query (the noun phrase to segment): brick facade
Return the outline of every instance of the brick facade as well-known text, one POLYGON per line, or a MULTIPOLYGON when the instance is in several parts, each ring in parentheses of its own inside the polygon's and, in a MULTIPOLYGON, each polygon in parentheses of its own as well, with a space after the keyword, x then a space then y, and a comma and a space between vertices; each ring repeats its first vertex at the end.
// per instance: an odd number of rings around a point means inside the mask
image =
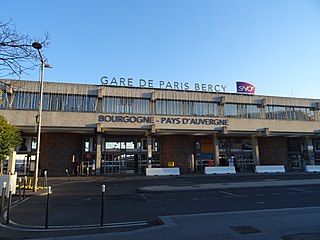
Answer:
POLYGON ((259 138, 258 142, 259 142, 260 161, 260 165, 279 165, 283 164, 287 169, 288 167, 288 156, 287 143, 287 139, 283 137, 268 137, 264 138, 259 138))
MULTIPOLYGON (((72 172, 72 159, 74 154, 77 161, 80 162, 82 158, 83 143, 84 135, 79 134, 57 133, 46 133, 42 135, 40 161, 39 170, 48 170, 49 176, 62 176, 66 174, 64 170, 68 169, 71 174, 72 172)), ((173 161, 176 167, 179 167, 182 174, 188 172, 188 159, 191 154, 195 154, 195 136, 179 135, 160 136, 161 166, 163 167, 167 167, 169 162, 173 161)), ((275 165, 284 164, 287 169, 288 167, 288 156, 287 139, 283 137, 267 137, 258 139, 260 156, 260 165, 275 165)))
POLYGON ((72 172, 72 159, 74 154, 78 163, 81 159, 83 135, 78 134, 56 133, 47 133, 42 135, 41 140, 41 148, 39 169, 48 170, 48 176, 61 176, 66 174, 65 171, 67 168, 71 174, 72 172))
POLYGON ((176 136, 162 136, 161 139, 161 163, 162 167, 167 167, 169 161, 174 161, 176 167, 180 167, 180 171, 183 173, 187 172, 188 166, 188 157, 192 154, 194 153, 195 141, 193 136, 180 136, 174 135, 176 136))

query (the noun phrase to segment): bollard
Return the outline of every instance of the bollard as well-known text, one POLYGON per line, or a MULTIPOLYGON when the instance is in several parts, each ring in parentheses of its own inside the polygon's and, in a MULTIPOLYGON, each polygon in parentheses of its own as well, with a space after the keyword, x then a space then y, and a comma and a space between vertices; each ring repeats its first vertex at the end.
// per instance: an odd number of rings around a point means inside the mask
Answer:
POLYGON ((10 183, 9 188, 9 195, 8 202, 7 211, 7 215, 6 224, 9 224, 10 220, 11 205, 12 197, 12 186, 10 183))
POLYGON ((19 185, 19 200, 20 202, 22 198, 21 195, 21 179, 20 177, 18 181, 19 185))
POLYGON ((46 211, 45 222, 45 226, 46 230, 48 228, 49 212, 50 198, 50 194, 52 194, 52 191, 51 186, 49 186, 47 192, 47 196, 46 211))
POLYGON ((68 169, 64 170, 66 171, 69 182, 70 182, 70 178, 68 169))
POLYGON ((87 167, 86 170, 86 181, 88 181, 89 169, 89 167, 87 167))
POLYGON ((33 189, 32 184, 32 179, 30 177, 29 181, 29 185, 28 183, 29 189, 33 189))
POLYGON ((27 182, 27 176, 25 176, 24 179, 24 186, 23 195, 23 199, 25 199, 26 186, 27 182))
POLYGON ((47 171, 44 171, 43 185, 44 188, 47 187, 47 171))
POLYGON ((3 211, 5 202, 6 185, 6 182, 3 182, 3 185, 1 199, 1 204, 0 215, 2 216, 3 211))
POLYGON ((102 192, 101 199, 101 226, 103 226, 104 218, 104 199, 105 189, 105 185, 102 185, 101 192, 102 192))

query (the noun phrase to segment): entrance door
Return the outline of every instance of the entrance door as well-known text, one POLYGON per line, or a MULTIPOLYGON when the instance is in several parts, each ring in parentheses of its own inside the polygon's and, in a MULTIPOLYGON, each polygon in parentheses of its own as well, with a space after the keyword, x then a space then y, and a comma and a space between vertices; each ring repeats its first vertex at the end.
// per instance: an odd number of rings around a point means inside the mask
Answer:
POLYGON ((251 153, 247 153, 241 152, 242 153, 226 154, 220 154, 219 158, 220 160, 220 165, 222 166, 234 165, 237 171, 241 172, 250 171, 254 171, 254 168, 253 157, 251 153))
POLYGON ((253 159, 252 154, 248 154, 242 153, 240 154, 238 154, 235 156, 236 160, 236 165, 238 169, 240 172, 247 171, 253 171, 254 169, 253 159))
POLYGON ((302 169, 301 155, 299 154, 289 154, 289 163, 292 171, 301 171, 302 169))
POLYGON ((138 154, 122 153, 117 153, 113 154, 105 154, 104 166, 103 166, 105 175, 106 174, 133 174, 135 171, 138 161, 138 154))
POLYGON ((120 172, 120 163, 121 155, 119 154, 107 154, 105 155, 104 168, 104 173, 107 174, 119 174, 120 172))
POLYGON ((101 172, 105 174, 125 174, 144 173, 148 165, 152 163, 152 167, 160 167, 160 156, 158 140, 152 139, 152 157, 148 158, 147 143, 145 138, 141 139, 134 139, 130 138, 126 139, 118 139, 114 138, 104 142, 102 150, 101 172))
POLYGON ((125 173, 128 174, 134 174, 135 170, 136 172, 138 161, 138 154, 131 153, 127 153, 126 155, 125 153, 125 173))

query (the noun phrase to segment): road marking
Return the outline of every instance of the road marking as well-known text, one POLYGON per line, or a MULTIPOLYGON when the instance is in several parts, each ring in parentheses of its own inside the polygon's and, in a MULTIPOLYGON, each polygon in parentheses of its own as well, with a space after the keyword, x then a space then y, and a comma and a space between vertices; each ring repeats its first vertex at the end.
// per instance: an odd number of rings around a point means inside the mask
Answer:
POLYGON ((95 225, 81 225, 61 226, 51 226, 47 229, 44 228, 44 226, 35 226, 19 224, 12 221, 10 221, 10 225, 2 224, 0 223, 1 227, 20 231, 33 232, 40 232, 61 231, 73 231, 94 229, 111 228, 131 227, 138 226, 144 226, 148 225, 147 221, 137 221, 127 222, 111 223, 105 224, 102 226, 97 224, 95 225))
MULTIPOLYGON (((25 199, 20 200, 22 201, 18 200, 14 201, 11 206, 11 210, 12 209, 20 204, 29 200, 31 198, 27 198, 25 199)), ((2 217, 5 221, 7 218, 7 207, 4 208, 5 212, 4 210, 2 217)))
POLYGON ((199 201, 201 199, 199 198, 191 198, 192 201, 199 201))
POLYGON ((219 198, 216 197, 204 197, 200 199, 204 201, 209 200, 214 200, 219 198))
POLYGON ((240 195, 234 194, 229 192, 221 191, 219 192, 230 196, 237 197, 242 197, 240 195))
POLYGON ((273 193, 270 195, 277 196, 283 195, 283 193, 273 193))
POLYGON ((151 199, 149 199, 142 193, 140 193, 140 196, 147 202, 151 201, 149 200, 151 199))
POLYGON ((304 189, 294 188, 287 188, 287 189, 296 191, 305 193, 306 192, 310 192, 305 190, 304 189))
POLYGON ((296 191, 297 194, 297 192, 300 193, 305 193, 306 194, 310 193, 314 193, 316 192, 312 191, 296 188, 286 188, 290 190, 296 191))

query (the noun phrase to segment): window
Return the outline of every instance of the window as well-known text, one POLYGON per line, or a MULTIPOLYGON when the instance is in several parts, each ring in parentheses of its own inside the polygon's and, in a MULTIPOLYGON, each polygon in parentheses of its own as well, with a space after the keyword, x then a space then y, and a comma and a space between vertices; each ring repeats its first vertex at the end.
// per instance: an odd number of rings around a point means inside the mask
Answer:
POLYGON ((260 118, 260 110, 257 105, 247 104, 231 103, 229 103, 224 105, 224 116, 226 117, 230 117, 249 118, 260 118))
POLYGON ((13 109, 22 110, 37 110, 39 105, 39 100, 38 93, 22 92, 16 92, 14 96, 13 107, 13 109))
POLYGON ((150 99, 135 98, 119 97, 104 97, 103 100, 103 112, 108 113, 123 113, 142 114, 150 114, 150 99))
MULTIPOLYGON (((158 142, 154 139, 152 137, 151 141, 151 145, 152 151, 156 151, 155 152, 159 151, 159 149, 158 142)), ((148 149, 147 143, 147 139, 145 138, 143 138, 142 141, 142 151, 147 151, 148 149)))
POLYGON ((236 117, 238 116, 237 109, 237 105, 235 104, 225 104, 224 107, 224 116, 227 117, 236 117))
POLYGON ((213 102, 200 102, 190 101, 170 100, 157 100, 156 103, 156 114, 173 115, 198 116, 218 116, 218 104, 213 102))
POLYGON ((0 94, 0 97, 3 97, 0 99, 0 109, 5 109, 6 105, 6 98, 7 94, 4 92, 2 92, 2 96, 0 94))
MULTIPOLYGON (((56 95, 54 99, 54 101, 50 101, 48 102, 53 104, 51 105, 57 109, 54 110, 59 110, 60 106, 64 109, 64 111, 86 112, 95 112, 96 110, 96 103, 97 99, 95 96, 81 95, 68 95, 62 96, 56 95)), ((54 109, 49 109, 52 110, 54 109)))
POLYGON ((96 140, 96 138, 92 137, 88 138, 85 138, 84 141, 84 152, 95 152, 96 150, 97 145, 96 140))
POLYGON ((300 107, 280 106, 276 106, 270 105, 265 108, 266 110, 266 118, 269 119, 273 119, 294 120, 307 120, 311 121, 315 120, 315 115, 314 111, 309 108, 304 107, 300 107))
POLYGON ((315 140, 314 142, 315 150, 316 152, 320 152, 320 141, 319 140, 315 140))
MULTIPOLYGON (((84 95, 66 94, 44 93, 43 96, 43 110, 48 111, 65 111, 88 112, 95 112, 97 103, 97 96, 84 95)), ((22 110, 38 110, 39 106, 39 93, 33 92, 15 92, 13 100, 13 109, 22 110)))

